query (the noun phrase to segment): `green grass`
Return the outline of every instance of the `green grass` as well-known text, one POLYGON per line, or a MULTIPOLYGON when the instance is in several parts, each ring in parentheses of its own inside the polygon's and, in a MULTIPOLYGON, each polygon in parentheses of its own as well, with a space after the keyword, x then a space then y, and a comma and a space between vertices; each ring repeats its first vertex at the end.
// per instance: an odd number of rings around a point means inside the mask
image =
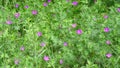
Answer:
POLYGON ((4 0, 0 3, 0 68, 120 68, 120 45, 120 14, 117 10, 120 5, 118 1, 114 1, 114 4, 112 4, 112 0, 111 1, 105 0, 106 1, 99 0, 95 3, 89 0, 76 0, 78 3, 77 7, 72 5, 73 0, 66 2, 66 0, 51 0, 53 1, 47 4, 49 5, 45 7, 44 8, 43 3, 48 1, 40 0, 28 0, 24 1, 20 0, 19 1, 15 0, 14 1, 8 0, 4 1, 4 0), (39 14, 35 15, 32 15, 32 10, 37 10, 39 14), (16 12, 20 12, 20 16, 16 19, 14 15, 16 12), (80 35, 78 33, 77 35, 76 30, 80 29, 84 32, 80 35), (104 27, 107 27, 111 30, 108 32, 104 32, 104 27), (49 61, 47 61, 43 60, 44 56, 49 56, 49 61), (13 23, 9 25, 5 22, 10 19, 13 23), (113 55, 109 58, 107 58, 106 55, 107 53, 111 53, 113 55), (23 51, 20 50, 21 46, 25 46, 25 50, 23 51), (14 63, 15 59, 19 59, 19 64, 14 63), (37 32, 42 32, 42 36, 37 36, 37 32), (40 46, 40 45, 43 41, 46 45, 44 47, 40 46), (72 24, 73 24, 75 23, 78 25, 74 28, 72 28, 72 24), (110 45, 106 44, 107 39, 108 40, 112 43, 110 45), (67 42, 68 44, 67 46, 63 46, 64 42, 67 42), (104 19, 104 15, 106 15, 109 17, 106 19, 104 19), (62 58, 63 62, 61 65, 59 62, 62 58), (15 4, 19 4, 18 8, 15 7, 15 4), (27 4, 30 8, 24 8, 27 4))

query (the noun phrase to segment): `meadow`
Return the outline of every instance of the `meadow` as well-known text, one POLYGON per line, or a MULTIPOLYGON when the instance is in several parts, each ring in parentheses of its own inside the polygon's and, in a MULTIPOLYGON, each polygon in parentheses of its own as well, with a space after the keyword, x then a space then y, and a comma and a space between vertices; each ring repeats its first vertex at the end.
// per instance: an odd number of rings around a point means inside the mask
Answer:
POLYGON ((120 68, 120 1, 118 0, 1 0, 0 3, 0 68, 120 68))

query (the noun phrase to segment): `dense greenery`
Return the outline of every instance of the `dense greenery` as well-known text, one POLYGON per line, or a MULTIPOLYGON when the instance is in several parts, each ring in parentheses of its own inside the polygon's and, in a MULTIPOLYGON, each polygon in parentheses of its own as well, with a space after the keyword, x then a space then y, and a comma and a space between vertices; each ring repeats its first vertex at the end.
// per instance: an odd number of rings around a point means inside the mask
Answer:
POLYGON ((1 0, 0 5, 0 68, 120 68, 120 7, 120 1, 118 0, 50 0, 1 0))

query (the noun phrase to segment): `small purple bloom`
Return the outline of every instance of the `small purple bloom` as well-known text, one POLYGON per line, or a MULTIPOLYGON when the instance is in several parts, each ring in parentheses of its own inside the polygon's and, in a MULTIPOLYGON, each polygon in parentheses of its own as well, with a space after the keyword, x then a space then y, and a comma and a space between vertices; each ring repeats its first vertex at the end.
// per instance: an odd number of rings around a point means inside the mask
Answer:
POLYGON ((19 60, 15 60, 14 62, 17 66, 19 64, 19 60))
POLYGON ((20 6, 17 4, 14 6, 17 8, 20 6))
POLYGON ((78 34, 82 34, 82 30, 79 29, 75 32, 78 34))
POLYGON ((43 46, 47 45, 43 42, 39 45, 43 46))
POLYGON ((109 58, 113 55, 109 53, 105 55, 107 56, 105 57, 109 58))
POLYGON ((107 19, 109 17, 106 15, 104 15, 104 18, 107 19))
POLYGON ((72 24, 72 27, 75 28, 77 24, 72 24))
POLYGON ((20 50, 23 51, 24 51, 24 46, 20 47, 20 50))
POLYGON ((112 43, 108 40, 107 39, 106 44, 110 45, 108 44, 110 44, 112 43))
POLYGON ((48 0, 48 2, 51 2, 51 0, 48 0))
POLYGON ((5 22, 10 25, 11 23, 12 25, 12 21, 9 20, 5 22))
POLYGON ((109 32, 109 28, 107 26, 105 29, 104 27, 104 32, 109 32))
POLYGON ((79 3, 77 1, 73 1, 72 4, 73 5, 75 6, 79 3))
POLYGON ((38 12, 36 10, 32 10, 32 14, 35 15, 37 15, 38 12))
POLYGON ((20 13, 15 13, 15 15, 14 15, 17 19, 20 15, 20 13))
POLYGON ((27 9, 28 7, 26 4, 25 8, 27 9))
POLYGON ((68 45, 67 42, 64 42, 64 46, 67 46, 68 45))
POLYGON ((46 1, 45 3, 44 1, 43 6, 45 6, 46 8, 47 5, 46 1))
POLYGON ((63 64, 63 60, 62 59, 58 62, 61 64, 63 64))
POLYGON ((44 56, 43 60, 44 59, 46 61, 50 60, 49 59, 49 57, 48 56, 44 56))
POLYGON ((117 11, 120 12, 120 8, 118 8, 117 11))
POLYGON ((40 32, 37 33, 38 36, 42 36, 42 33, 40 32))

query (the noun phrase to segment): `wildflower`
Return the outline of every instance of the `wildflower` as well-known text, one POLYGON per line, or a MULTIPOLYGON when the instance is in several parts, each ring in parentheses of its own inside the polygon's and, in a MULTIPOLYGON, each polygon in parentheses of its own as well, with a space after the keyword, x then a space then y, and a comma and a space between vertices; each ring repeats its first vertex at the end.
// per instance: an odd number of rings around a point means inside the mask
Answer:
POLYGON ((14 15, 17 19, 20 15, 20 13, 15 13, 15 15, 14 15))
POLYGON ((58 62, 61 64, 63 64, 63 60, 62 59, 58 62))
POLYGON ((108 44, 110 44, 112 43, 108 40, 107 39, 106 44, 110 45, 108 44))
POLYGON ((17 66, 19 64, 19 60, 15 60, 14 62, 17 66))
POLYGON ((79 29, 75 32, 78 34, 82 34, 82 30, 79 29))
POLYGON ((104 27, 104 32, 109 32, 109 28, 107 26, 105 29, 104 27))
POLYGON ((45 3, 44 1, 43 6, 45 6, 46 8, 47 5, 46 1, 45 3))
POLYGON ((20 6, 17 4, 14 6, 17 8, 20 6))
POLYGON ((64 42, 64 46, 67 46, 68 45, 67 42, 64 42))
POLYGON ((113 55, 109 53, 105 55, 107 56, 105 57, 109 58, 113 55))
POLYGON ((120 8, 118 8, 117 11, 120 12, 120 8))
POLYGON ((106 15, 104 15, 104 18, 107 19, 109 17, 106 15))
POLYGON ((42 36, 42 33, 40 32, 37 33, 38 36, 42 36))
POLYGON ((28 7, 26 4, 25 8, 27 9, 28 7))
POLYGON ((37 15, 38 12, 36 10, 32 10, 32 14, 35 15, 37 15))
POLYGON ((24 46, 20 47, 20 50, 23 51, 24 51, 24 46))
POLYGON ((49 60, 49 57, 48 56, 44 56, 44 60, 47 61, 49 60))
POLYGON ((43 42, 39 45, 43 46, 47 45, 43 42))
POLYGON ((72 27, 75 28, 77 24, 72 24, 72 27))
POLYGON ((12 25, 12 21, 9 20, 5 22, 10 25, 11 23, 12 25))
POLYGON ((73 5, 75 6, 79 3, 77 1, 73 1, 72 4, 73 5))
POLYGON ((51 0, 48 0, 48 2, 51 2, 51 0))

